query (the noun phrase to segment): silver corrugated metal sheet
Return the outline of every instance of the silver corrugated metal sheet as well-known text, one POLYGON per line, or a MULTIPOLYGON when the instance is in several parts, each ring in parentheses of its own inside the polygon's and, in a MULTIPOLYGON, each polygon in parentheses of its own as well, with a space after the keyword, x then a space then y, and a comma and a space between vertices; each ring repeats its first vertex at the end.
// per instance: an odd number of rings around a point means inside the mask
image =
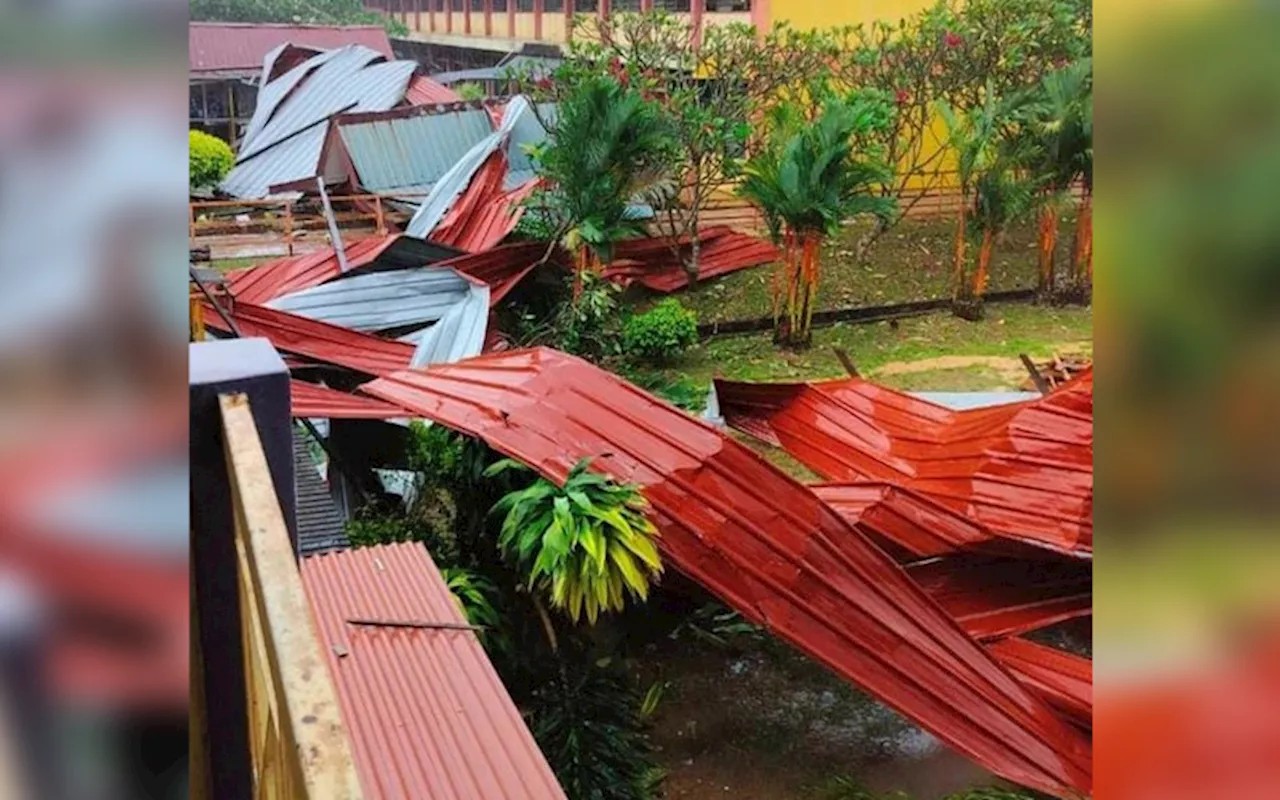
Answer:
POLYGON ((483 348, 489 316, 489 287, 472 283, 466 296, 452 307, 421 339, 410 364, 411 368, 419 368, 438 363, 451 363, 480 354, 483 348))
POLYGON ((488 112, 483 109, 467 109, 454 112, 340 125, 338 130, 363 188, 372 192, 427 191, 478 143, 486 139, 493 131, 488 112))
MULTIPOLYGON (((386 62, 382 55, 366 47, 353 45, 314 56, 263 87, 236 164, 223 183, 223 190, 234 196, 245 198, 266 197, 273 185, 304 179, 318 174, 320 154, 326 131, 324 123, 335 114, 346 112, 386 111, 400 102, 417 65, 411 61, 386 62)), ((268 55, 266 67, 277 54, 268 55)))
POLYGON ((348 277, 282 296, 268 303, 268 307, 364 332, 383 331, 430 323, 441 319, 449 310, 467 297, 474 284, 453 269, 423 268, 370 273, 348 277))
MULTIPOLYGON (((523 146, 537 143, 545 139, 547 134, 535 116, 529 101, 524 96, 517 96, 507 105, 499 129, 476 144, 437 182, 417 213, 409 222, 406 233, 422 238, 428 238, 461 194, 466 190, 475 174, 494 151, 501 147, 506 146, 509 163, 518 154, 531 179, 533 173, 523 146)), ((524 181, 512 184, 508 175, 508 189, 524 181)))

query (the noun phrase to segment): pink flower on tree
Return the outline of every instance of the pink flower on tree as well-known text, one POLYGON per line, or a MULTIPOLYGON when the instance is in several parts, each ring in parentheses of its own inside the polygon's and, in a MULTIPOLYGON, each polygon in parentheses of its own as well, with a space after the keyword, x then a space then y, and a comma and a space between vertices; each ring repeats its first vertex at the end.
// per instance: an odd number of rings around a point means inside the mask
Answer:
POLYGON ((944 43, 947 48, 953 49, 961 46, 964 42, 964 38, 954 32, 948 31, 944 37, 944 43))

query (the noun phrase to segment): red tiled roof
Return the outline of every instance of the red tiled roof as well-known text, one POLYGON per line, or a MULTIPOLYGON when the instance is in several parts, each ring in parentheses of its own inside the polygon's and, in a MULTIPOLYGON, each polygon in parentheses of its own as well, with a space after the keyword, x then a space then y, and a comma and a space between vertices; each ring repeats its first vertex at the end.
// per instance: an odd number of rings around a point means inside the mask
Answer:
POLYGON ((419 543, 403 543, 305 557, 301 565, 302 579, 335 683, 363 787, 367 798, 454 800, 563 800, 565 795, 472 630, 424 627, 429 624, 463 625, 465 620, 428 553, 419 543), (379 621, 382 625, 361 624, 352 620, 379 621))
POLYGON ((189 71, 194 75, 259 75, 266 55, 278 46, 286 43, 320 49, 334 49, 353 44, 362 45, 378 52, 389 59, 394 58, 389 38, 384 28, 376 25, 332 26, 219 22, 190 22, 189 27, 189 71))
MULTIPOLYGON (((730 426, 781 447, 827 481, 888 483, 913 490, 997 536, 1087 559, 1092 553, 1093 449, 1092 372, 1088 371, 1045 398, 988 408, 955 411, 860 379, 850 379, 802 384, 756 384, 715 380, 721 412, 730 426)), ((824 497, 840 493, 838 488, 825 488, 824 497)))
POLYGON ((381 378, 361 387, 367 393, 412 409, 418 415, 485 440, 494 449, 521 460, 552 480, 561 480, 582 457, 594 457, 593 468, 614 479, 639 484, 652 505, 664 559, 752 621, 763 626, 913 720, 963 754, 1009 780, 1064 797, 1090 793, 1091 747, 1084 733, 1062 721, 1055 710, 1019 682, 863 533, 843 520, 808 489, 729 436, 587 362, 544 348, 485 356, 381 378))

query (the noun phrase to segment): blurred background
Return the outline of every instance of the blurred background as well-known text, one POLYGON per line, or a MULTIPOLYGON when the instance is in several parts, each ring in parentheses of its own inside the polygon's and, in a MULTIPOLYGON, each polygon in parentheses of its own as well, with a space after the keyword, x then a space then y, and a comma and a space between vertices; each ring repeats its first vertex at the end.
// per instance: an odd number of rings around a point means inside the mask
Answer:
MULTIPOLYGON (((0 797, 185 797, 186 691, 188 669, 186 433, 185 140, 183 128, 185 4, 168 0, 21 2, 0 4, 0 783, 0 797)), ((1280 796, 1280 379, 1280 15, 1273 4, 1219 3, 1104 3, 1095 9, 1098 149, 1096 194, 1099 528, 1095 629, 1097 793, 1100 798, 1272 798, 1280 796)))

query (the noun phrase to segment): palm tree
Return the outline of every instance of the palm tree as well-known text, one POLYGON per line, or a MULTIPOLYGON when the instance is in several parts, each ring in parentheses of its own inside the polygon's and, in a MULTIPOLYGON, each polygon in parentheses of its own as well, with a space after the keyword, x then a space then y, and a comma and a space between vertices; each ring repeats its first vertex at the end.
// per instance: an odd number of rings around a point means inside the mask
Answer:
MULTIPOLYGON (((583 615, 593 624, 602 612, 623 610, 627 596, 643 600, 663 569, 655 542, 658 532, 646 515, 647 501, 635 485, 619 485, 600 475, 587 471, 590 459, 583 459, 571 470, 562 486, 540 478, 528 487, 506 495, 492 509, 505 515, 499 539, 499 548, 529 573, 529 587, 548 594, 552 605, 577 622, 583 615)), ((485 473, 491 475, 510 469, 529 469, 509 459, 495 464, 485 473)), ((543 619, 554 648, 555 636, 549 620, 543 619)))
POLYGON ((875 187, 891 179, 891 169, 876 159, 855 157, 853 139, 882 123, 884 118, 871 99, 856 96, 846 100, 827 100, 818 118, 809 125, 795 106, 784 106, 771 116, 772 130, 760 153, 747 162, 741 193, 762 210, 775 241, 783 245, 784 259, 774 285, 775 338, 781 344, 803 348, 811 342, 811 324, 819 275, 821 246, 825 238, 837 232, 844 220, 866 212, 887 218, 896 208, 893 200, 872 194, 875 187))
POLYGON ((611 260, 613 243, 645 231, 629 210, 632 199, 661 179, 668 170, 674 146, 669 123, 655 104, 647 103, 638 90, 625 87, 612 77, 596 77, 579 84, 558 106, 553 134, 546 144, 532 153, 539 173, 550 185, 547 208, 555 220, 557 237, 562 245, 576 256, 575 300, 580 293, 582 272, 597 268, 611 260))
POLYGON ((981 103, 961 117, 943 103, 938 109, 948 129, 950 147, 956 152, 958 181, 961 196, 953 248, 953 311, 963 318, 975 320, 982 316, 982 299, 988 286, 990 262, 996 241, 1007 225, 1029 209, 1036 185, 1022 168, 1027 158, 1024 141, 1019 137, 1017 123, 1020 98, 1010 101, 1000 100, 988 84, 981 103), (977 260, 969 258, 970 243, 978 243, 977 260))
POLYGON ((1073 282, 1080 288, 1088 284, 1083 273, 1091 271, 1092 100, 1092 72, 1090 59, 1082 59, 1074 64, 1046 75, 1024 108, 1020 136, 1027 150, 1026 168, 1042 183, 1037 199, 1040 210, 1039 235, 1039 293, 1046 298, 1053 294, 1056 269, 1055 256, 1060 208, 1074 182, 1083 179, 1085 191, 1077 221, 1076 247, 1072 267, 1073 282))

